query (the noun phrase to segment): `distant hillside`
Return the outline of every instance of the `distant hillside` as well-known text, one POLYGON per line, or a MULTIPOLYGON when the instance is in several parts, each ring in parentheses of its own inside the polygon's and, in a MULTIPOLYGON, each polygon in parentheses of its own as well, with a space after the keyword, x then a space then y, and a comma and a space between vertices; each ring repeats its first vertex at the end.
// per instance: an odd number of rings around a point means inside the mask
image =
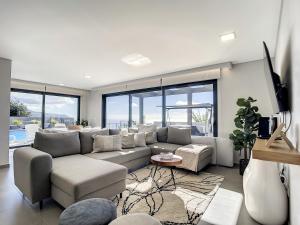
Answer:
MULTIPOLYGON (((64 114, 52 113, 45 113, 45 117, 47 118, 51 117, 58 118, 72 118, 69 116, 64 114)), ((32 117, 39 117, 41 116, 41 112, 30 111, 31 114, 29 115, 32 117)))

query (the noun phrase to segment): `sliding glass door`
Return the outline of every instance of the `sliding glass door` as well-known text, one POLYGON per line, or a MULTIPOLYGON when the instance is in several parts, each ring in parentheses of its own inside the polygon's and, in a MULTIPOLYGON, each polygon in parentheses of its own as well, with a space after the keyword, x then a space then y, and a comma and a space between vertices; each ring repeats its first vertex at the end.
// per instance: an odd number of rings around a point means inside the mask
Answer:
POLYGON ((40 94, 19 92, 12 91, 10 101, 10 114, 9 137, 9 142, 10 146, 14 146, 25 145, 31 143, 34 138, 35 134, 42 125, 42 117, 43 99, 43 95, 40 94))
POLYGON ((214 110, 214 84, 204 84, 202 85, 188 85, 184 87, 179 87, 166 89, 166 124, 169 126, 191 126, 193 135, 208 136, 213 136, 214 110))
POLYGON ((158 126, 162 126, 162 91, 160 90, 152 90, 154 91, 141 92, 129 94, 130 97, 131 95, 132 101, 132 121, 133 121, 132 125, 143 124, 155 124, 158 126))
POLYGON ((116 96, 108 97, 106 100, 106 124, 107 128, 117 129, 118 128, 127 128, 129 125, 129 96, 127 95, 118 95, 120 96, 116 96))
POLYGON ((103 95, 103 116, 102 125, 111 128, 118 128, 130 126, 134 126, 140 123, 147 124, 155 124, 159 126, 173 126, 182 127, 187 126, 192 128, 192 134, 202 136, 217 136, 217 83, 215 79, 210 81, 167 86, 141 90, 103 95))
POLYGON ((66 128, 70 125, 76 124, 79 119, 80 113, 80 97, 60 94, 48 93, 27 90, 11 89, 10 108, 9 142, 10 147, 15 147, 29 145, 34 140, 35 134, 40 128, 45 128, 62 127, 66 128))
POLYGON ((45 116, 44 127, 47 128, 60 127, 58 128, 68 127, 69 125, 73 125, 77 123, 79 115, 78 116, 79 111, 78 109, 79 103, 79 99, 76 97, 62 96, 50 95, 46 95, 45 98, 45 116))

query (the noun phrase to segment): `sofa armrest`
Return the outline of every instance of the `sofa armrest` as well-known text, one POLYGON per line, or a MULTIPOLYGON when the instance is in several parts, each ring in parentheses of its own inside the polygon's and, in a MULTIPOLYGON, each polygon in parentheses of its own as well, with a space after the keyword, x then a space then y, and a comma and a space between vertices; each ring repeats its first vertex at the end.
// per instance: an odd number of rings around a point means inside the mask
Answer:
POLYGON ((35 203, 44 199, 50 197, 51 193, 50 174, 52 169, 52 158, 49 154, 30 147, 23 147, 25 148, 16 149, 13 154, 14 170, 14 178, 15 184, 24 195, 33 203, 35 203))
POLYGON ((217 158, 216 160, 217 154, 217 148, 216 139, 215 137, 203 136, 192 136, 191 139, 191 143, 194 144, 200 144, 207 145, 211 147, 213 151, 212 152, 212 159, 211 163, 214 164, 218 163, 217 162, 217 158))

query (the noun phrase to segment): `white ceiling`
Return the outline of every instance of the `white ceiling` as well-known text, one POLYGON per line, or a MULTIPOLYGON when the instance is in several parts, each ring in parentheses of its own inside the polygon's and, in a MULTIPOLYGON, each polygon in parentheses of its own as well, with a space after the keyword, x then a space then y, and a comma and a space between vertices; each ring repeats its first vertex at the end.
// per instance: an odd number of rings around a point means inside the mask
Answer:
POLYGON ((280 7, 280 0, 153 0, 109 0, 105 1, 95 0, 28 0, 24 1, 14 0, 0 0, 0 57, 13 59, 12 77, 17 79, 54 84, 63 83, 67 86, 85 89, 89 89, 97 86, 156 75, 167 72, 207 65, 230 61, 236 63, 254 60, 263 58, 261 41, 266 40, 273 56, 276 38, 280 7), (121 59, 125 56, 134 53, 139 53, 151 59, 152 63, 143 67, 133 67, 123 63, 121 59), (220 42, 219 34, 235 31, 238 39, 225 43, 220 42), (91 75, 92 79, 85 79, 84 75, 91 75))

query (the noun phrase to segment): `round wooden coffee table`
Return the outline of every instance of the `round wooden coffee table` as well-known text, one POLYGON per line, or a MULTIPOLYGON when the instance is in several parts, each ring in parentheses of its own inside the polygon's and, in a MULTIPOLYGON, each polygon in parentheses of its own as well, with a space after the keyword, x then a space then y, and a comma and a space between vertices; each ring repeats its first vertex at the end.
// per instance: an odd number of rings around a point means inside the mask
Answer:
POLYGON ((173 155, 173 158, 169 160, 163 159, 162 159, 160 155, 154 155, 151 157, 151 161, 155 166, 155 168, 154 173, 152 177, 154 178, 156 173, 157 169, 158 166, 169 167, 171 172, 172 179, 174 184, 175 189, 176 188, 175 177, 174 179, 173 167, 174 169, 176 165, 180 165, 182 162, 182 158, 181 156, 173 155))

